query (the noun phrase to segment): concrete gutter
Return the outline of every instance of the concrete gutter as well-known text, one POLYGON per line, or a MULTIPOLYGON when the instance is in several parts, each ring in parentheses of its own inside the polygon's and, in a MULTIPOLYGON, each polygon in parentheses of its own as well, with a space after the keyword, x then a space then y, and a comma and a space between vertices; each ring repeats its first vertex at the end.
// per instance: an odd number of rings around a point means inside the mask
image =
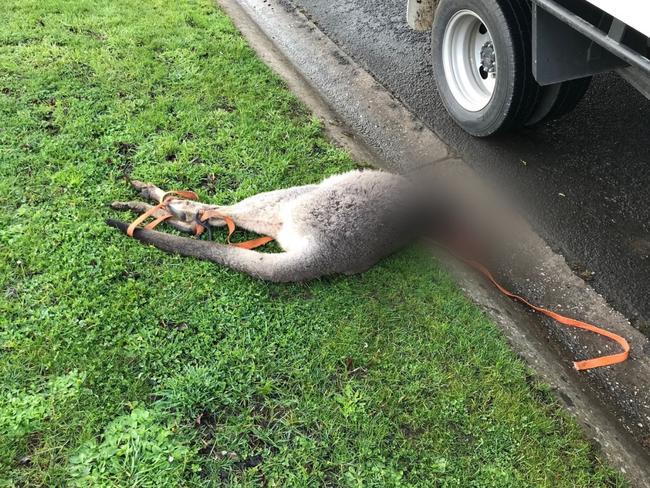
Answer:
POLYGON ((403 173, 416 171, 435 182, 458 183, 469 208, 498 209, 496 226, 507 239, 508 266, 500 271, 500 277, 507 286, 536 302, 571 316, 599 324, 627 338, 632 346, 631 359, 624 364, 578 373, 571 368, 571 360, 617 351, 616 346, 593 335, 562 328, 549 320, 543 319, 501 296, 473 273, 442 255, 443 261, 466 294, 484 309, 500 327, 514 349, 542 379, 554 389, 558 398, 582 425, 585 433, 599 445, 611 464, 621 470, 635 486, 650 487, 650 342, 570 269, 563 257, 555 253, 517 216, 510 212, 505 216, 499 192, 487 187, 462 160, 399 102, 341 50, 287 0, 218 0, 221 5, 264 61, 284 78, 290 89, 300 97, 324 123, 329 136, 352 153, 358 161, 403 173))

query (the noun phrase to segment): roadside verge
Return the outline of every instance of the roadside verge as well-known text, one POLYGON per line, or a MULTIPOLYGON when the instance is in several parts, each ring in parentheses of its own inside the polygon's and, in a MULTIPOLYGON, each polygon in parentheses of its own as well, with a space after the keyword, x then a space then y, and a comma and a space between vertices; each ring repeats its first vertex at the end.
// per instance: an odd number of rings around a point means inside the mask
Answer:
MULTIPOLYGON (((555 389, 558 397, 583 426, 587 434, 599 444, 612 464, 618 467, 636 486, 650 486, 650 466, 647 449, 650 443, 650 346, 648 339, 630 325, 627 319, 610 307, 603 298, 572 272, 562 256, 555 254, 526 224, 520 223, 517 234, 516 264, 501 274, 507 284, 532 300, 573 316, 592 321, 626 337, 632 345, 630 360, 621 365, 580 373, 571 370, 570 358, 616 351, 615 347, 594 336, 561 328, 551 321, 543 320, 500 296, 470 273, 449 261, 448 266, 466 293, 486 310, 501 328, 513 347, 543 379, 555 389)), ((219 0, 221 4, 264 61, 284 77, 289 86, 325 123, 332 138, 351 152, 358 160, 399 172, 420 171, 429 178, 460 181, 493 196, 494 191, 484 187, 468 166, 382 87, 287 1, 219 0)))

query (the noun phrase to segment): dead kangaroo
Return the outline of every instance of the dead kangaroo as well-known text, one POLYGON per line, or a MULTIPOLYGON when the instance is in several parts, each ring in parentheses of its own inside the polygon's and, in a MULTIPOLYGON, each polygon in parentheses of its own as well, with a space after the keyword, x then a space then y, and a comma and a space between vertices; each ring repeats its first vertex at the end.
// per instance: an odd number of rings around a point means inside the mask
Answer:
MULTIPOLYGON (((211 210, 231 218, 238 227, 273 237, 284 251, 280 253, 265 253, 213 242, 177 236, 146 229, 136 229, 132 236, 166 251, 211 261, 264 280, 279 282, 304 281, 335 273, 353 274, 365 271, 385 256, 396 251, 417 237, 445 234, 463 236, 463 225, 458 226, 459 217, 449 213, 449 201, 440 197, 433 201, 429 196, 430 190, 400 176, 379 171, 350 171, 330 177, 318 184, 296 187, 259 194, 229 206, 209 205, 187 200, 170 200, 166 209, 173 215, 166 222, 180 231, 194 232, 198 223, 197 216, 211 210)), ((585 329, 613 340, 624 350, 615 354, 574 362, 574 367, 579 370, 611 365, 626 360, 630 349, 627 341, 622 337, 588 323, 564 316, 535 305, 501 287, 486 267, 472 260, 466 262, 487 277, 502 293, 567 326, 585 329)), ((156 186, 134 181, 133 186, 145 197, 159 202, 165 198, 165 192, 156 186)), ((143 214, 153 207, 143 202, 113 202, 112 207, 118 210, 132 210, 143 214)), ((223 226, 227 223, 218 217, 199 221, 204 226, 223 226)), ((126 232, 130 225, 120 221, 108 220, 108 224, 126 232)))
MULTIPOLYGON (((181 231, 194 232, 197 214, 206 210, 215 210, 230 217, 239 228, 273 237, 282 249, 282 253, 266 253, 193 238, 186 238, 146 229, 137 229, 133 236, 139 240, 169 252, 211 261, 263 280, 278 282, 304 281, 335 273, 352 274, 363 272, 383 258, 409 243, 422 229, 422 205, 411 183, 404 177, 377 170, 356 170, 327 178, 318 184, 294 187, 258 194, 233 205, 223 206, 210 205, 187 200, 171 201, 167 208, 174 216, 166 223, 181 231)), ((154 185, 134 181, 133 186, 145 197, 159 202, 166 193, 154 185)), ((142 202, 114 202, 111 207, 117 210, 130 210, 141 213, 152 207, 142 202)), ((212 218, 204 223, 212 227, 225 226, 224 219, 212 218)), ((110 219, 107 223, 125 232, 128 227, 126 223, 110 219)))

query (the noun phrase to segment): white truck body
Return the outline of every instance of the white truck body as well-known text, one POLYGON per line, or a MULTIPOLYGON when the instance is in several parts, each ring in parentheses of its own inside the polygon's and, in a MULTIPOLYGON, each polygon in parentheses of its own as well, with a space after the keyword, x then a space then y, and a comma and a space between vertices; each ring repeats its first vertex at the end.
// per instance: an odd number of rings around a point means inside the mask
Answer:
POLYGON ((646 0, 585 0, 646 36, 650 37, 650 1, 646 0))

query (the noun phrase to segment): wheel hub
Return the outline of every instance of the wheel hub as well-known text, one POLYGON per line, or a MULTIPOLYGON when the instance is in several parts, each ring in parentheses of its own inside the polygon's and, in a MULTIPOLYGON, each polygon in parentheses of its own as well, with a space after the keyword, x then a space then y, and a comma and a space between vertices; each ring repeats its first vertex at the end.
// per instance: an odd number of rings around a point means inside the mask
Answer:
POLYGON ((467 111, 476 112, 485 108, 489 103, 494 92, 498 75, 497 71, 498 57, 490 32, 484 22, 475 12, 468 10, 460 10, 451 17, 445 29, 442 45, 442 59, 446 82, 455 100, 467 111))
POLYGON ((492 76, 496 76, 496 56, 494 48, 492 41, 487 41, 482 45, 480 52, 481 65, 479 67, 479 71, 483 79, 483 73, 486 73, 492 76))

